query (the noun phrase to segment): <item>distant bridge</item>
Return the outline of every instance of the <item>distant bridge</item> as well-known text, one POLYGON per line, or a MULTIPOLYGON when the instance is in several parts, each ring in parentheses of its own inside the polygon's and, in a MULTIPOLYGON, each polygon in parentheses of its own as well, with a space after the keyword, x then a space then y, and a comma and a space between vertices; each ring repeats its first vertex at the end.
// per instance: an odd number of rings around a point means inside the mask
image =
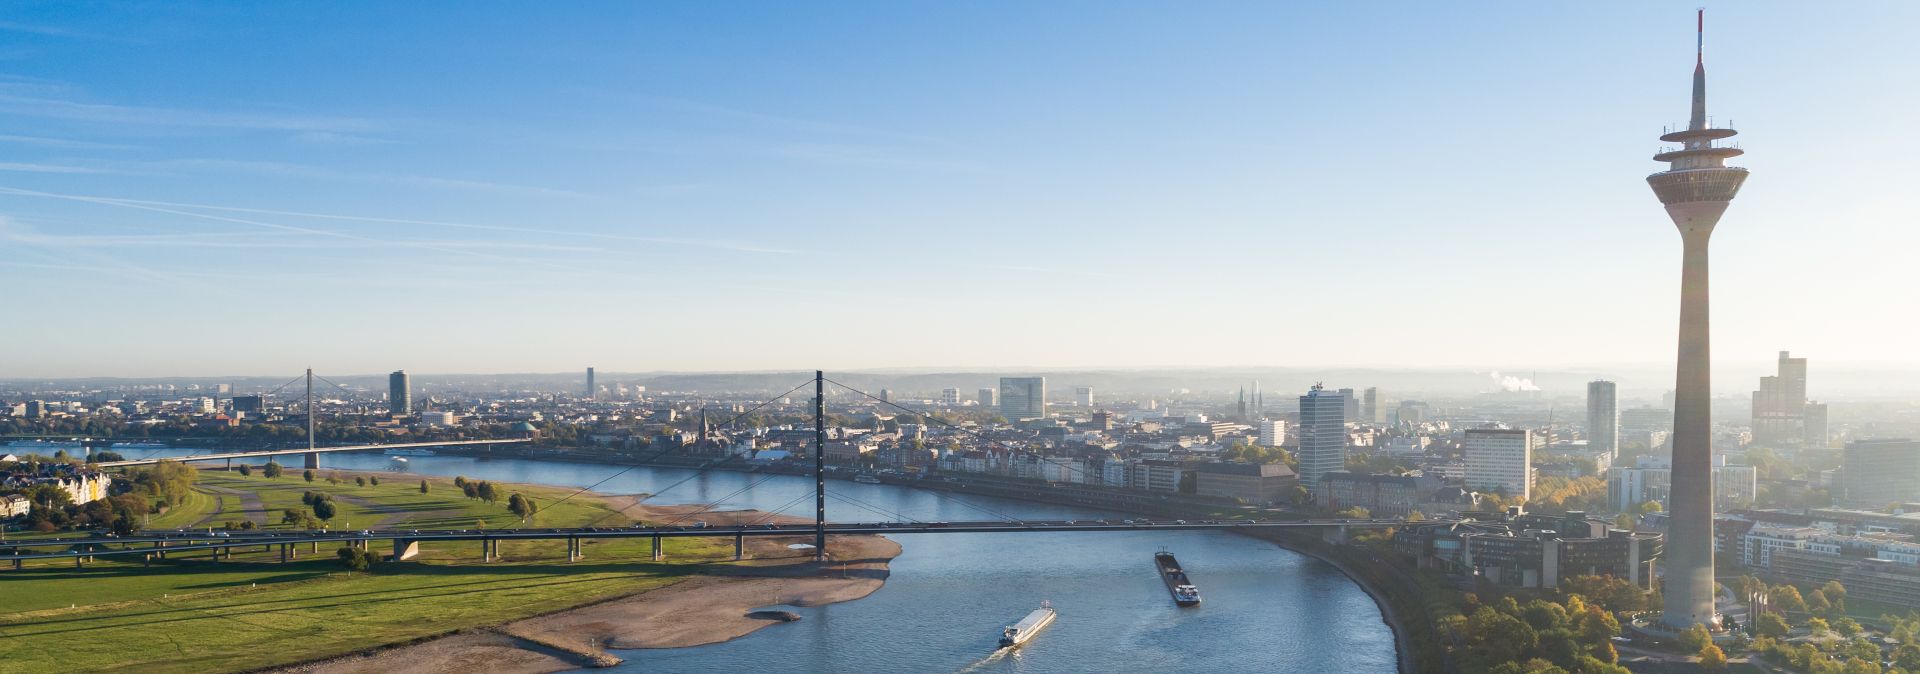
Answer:
POLYGON ((495 440, 473 440, 341 446, 249 451, 134 460, 100 462, 92 465, 103 468, 149 465, 163 461, 190 462, 243 459, 298 454, 302 455, 335 452, 474 445, 509 444, 531 442, 531 439, 499 439, 495 440))
MULTIPOLYGON (((735 559, 741 559, 745 537, 791 537, 813 535, 818 531, 816 523, 711 527, 702 526, 436 530, 389 529, 350 531, 296 531, 278 532, 194 531, 158 532, 126 537, 95 536, 6 541, 0 544, 0 562, 11 559, 16 569, 28 560, 74 559, 76 567, 95 557, 141 555, 145 561, 193 552, 209 552, 215 561, 239 548, 280 548, 282 562, 296 558, 298 545, 308 545, 310 552, 317 552, 321 543, 367 547, 372 540, 392 541, 394 560, 408 560, 418 554, 420 543, 439 541, 480 541, 485 561, 497 557, 500 540, 566 540, 569 562, 584 559, 582 539, 651 538, 654 560, 663 559, 662 539, 685 537, 732 537, 735 541, 735 559), (35 552, 49 548, 67 549, 35 552)), ((1346 529, 1390 527, 1407 523, 1399 519, 1237 520, 1174 520, 1137 518, 1028 521, 907 522, 828 523, 825 531, 837 535, 990 533, 1093 532, 1157 530, 1259 530, 1318 529, 1344 539, 1346 529)))

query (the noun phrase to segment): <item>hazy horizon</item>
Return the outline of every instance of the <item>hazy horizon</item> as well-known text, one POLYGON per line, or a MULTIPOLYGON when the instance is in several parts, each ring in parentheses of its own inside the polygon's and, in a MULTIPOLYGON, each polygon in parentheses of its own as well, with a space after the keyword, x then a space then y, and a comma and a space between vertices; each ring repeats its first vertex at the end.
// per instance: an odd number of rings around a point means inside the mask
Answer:
MULTIPOLYGON (((1004 21, 1011 5, 562 5, 523 15, 498 7, 409 2, 344 13, 304 5, 13 6, 0 71, 0 279, 23 308, 4 332, 0 378, 283 371, 564 372, 589 363, 610 371, 760 371, 790 367, 984 369, 967 363, 1053 363, 1052 368, 1228 367, 1241 362, 1517 370, 1672 362, 1678 301, 1680 239, 1645 183, 1662 128, 1685 118, 1694 44, 1692 8, 1659 5, 1407 6, 1226 4, 1194 7, 1084 3, 1020 6, 1021 22, 1004 21)), ((1738 123, 1752 175, 1714 241, 1714 353, 1760 363, 1784 347, 1823 363, 1914 363, 1907 260, 1920 240, 1906 186, 1916 52, 1902 34, 1920 6, 1741 3, 1707 13, 1709 114, 1738 123), (1872 143, 1837 141, 1835 128, 1873 128, 1872 143)))

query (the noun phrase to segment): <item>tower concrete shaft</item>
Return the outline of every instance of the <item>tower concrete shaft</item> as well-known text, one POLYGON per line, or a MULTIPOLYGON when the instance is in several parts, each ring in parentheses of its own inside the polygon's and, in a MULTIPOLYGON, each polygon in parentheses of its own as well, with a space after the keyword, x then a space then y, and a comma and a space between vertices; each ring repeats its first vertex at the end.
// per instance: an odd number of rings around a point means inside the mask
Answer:
MULTIPOLYGON (((1712 128, 1706 115, 1703 49, 1697 56, 1688 128, 1663 134, 1662 141, 1683 143, 1681 148, 1664 150, 1653 158, 1670 164, 1670 169, 1646 178, 1678 229, 1684 245, 1675 393, 1669 528, 1665 545, 1665 609, 1660 622, 1671 628, 1684 629, 1694 624, 1718 627, 1714 606, 1715 586, 1711 466, 1709 278, 1709 241, 1713 230, 1749 173, 1743 168, 1725 166, 1724 160, 1742 154, 1742 149, 1716 146, 1715 141, 1737 135, 1732 128, 1712 128)), ((1703 11, 1698 24, 1703 36, 1703 11)))

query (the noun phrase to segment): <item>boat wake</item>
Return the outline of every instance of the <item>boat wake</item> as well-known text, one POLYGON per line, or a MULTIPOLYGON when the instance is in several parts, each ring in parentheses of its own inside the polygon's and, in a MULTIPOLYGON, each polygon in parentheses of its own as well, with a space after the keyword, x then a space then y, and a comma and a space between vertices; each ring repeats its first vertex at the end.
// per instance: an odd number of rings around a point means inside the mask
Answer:
POLYGON ((983 671, 1001 661, 1013 657, 1017 650, 1012 648, 1000 648, 985 657, 959 669, 955 670, 955 674, 966 674, 983 671))

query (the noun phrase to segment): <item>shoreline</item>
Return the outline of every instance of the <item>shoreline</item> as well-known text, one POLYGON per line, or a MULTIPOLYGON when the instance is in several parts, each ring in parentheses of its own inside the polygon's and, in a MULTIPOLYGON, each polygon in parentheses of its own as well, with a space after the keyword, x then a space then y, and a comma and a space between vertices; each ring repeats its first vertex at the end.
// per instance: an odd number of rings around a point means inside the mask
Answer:
MULTIPOLYGON (((816 606, 861 599, 884 586, 890 560, 902 553, 899 544, 880 536, 831 536, 827 547, 832 559, 825 563, 813 562, 811 549, 788 549, 787 544, 809 536, 752 539, 747 548, 747 560, 702 562, 684 580, 662 587, 478 629, 321 660, 265 670, 277 674, 419 674, 467 670, 521 674, 544 674, 620 664, 623 660, 607 651, 692 647, 734 640, 783 621, 753 613, 769 606, 816 606)), ((635 496, 602 496, 618 511, 640 519, 673 519, 699 510, 699 505, 659 506, 640 504, 635 496)), ((720 526, 755 521, 804 521, 804 517, 774 516, 755 510, 703 512, 699 516, 720 526)))
MULTIPOLYGON (((1330 565, 1368 594, 1380 612, 1382 620, 1394 636, 1397 670, 1403 674, 1413 674, 1418 671, 1420 649, 1412 630, 1408 629, 1407 616, 1402 616, 1389 597, 1386 588, 1381 587, 1365 574, 1353 567, 1354 563, 1319 547, 1325 544, 1315 540, 1303 540, 1287 535, 1261 535, 1254 532, 1233 532, 1272 543, 1281 548, 1307 556, 1330 565)), ((508 456, 495 458, 505 458, 518 460, 609 465, 625 465, 621 463, 588 456, 566 457, 530 457, 508 456)), ((604 496, 614 508, 622 512, 645 512, 652 509, 671 511, 682 506, 662 506, 634 505, 633 497, 604 496), (638 511, 629 510, 636 507, 644 510, 638 511)), ((632 648, 677 648, 724 642, 744 636, 767 625, 761 624, 743 632, 723 638, 670 643, 663 645, 639 645, 632 648)), ((658 468, 703 470, 717 470, 740 473, 753 472, 726 465, 679 465, 672 463, 648 462, 640 465, 658 468)), ((1005 498, 1049 504, 1112 510, 1116 512, 1125 512, 1113 508, 1074 502, 1064 499, 1052 499, 1036 497, 999 496, 1005 498)), ((411 671, 402 669, 303 669, 285 668, 271 671, 278 672, 314 672, 328 674, 357 674, 387 671, 411 671)), ((668 586, 634 595, 613 599, 603 603, 637 601, 650 596, 672 596, 664 594, 686 585, 695 578, 668 586)), ((1181 517, 1186 514, 1172 504, 1154 504, 1162 507, 1143 509, 1181 517)), ((595 604, 526 619, 517 622, 537 620, 587 610, 599 605, 595 604)), ((462 635, 449 635, 423 644, 398 646, 375 653, 373 657, 388 651, 414 648, 445 639, 452 639, 462 635)), ((822 603, 835 603, 863 597, 880 587, 877 582, 873 589, 856 596, 822 603)), ((543 669, 539 670, 523 670, 528 674, 544 674, 563 669, 543 669)), ((614 663, 598 664, 582 663, 563 668, 571 669, 583 666, 607 666, 614 663)), ((899 555, 899 544, 887 541, 894 551, 888 558, 899 555)), ((742 614, 753 609, 773 605, 767 603, 743 609, 742 614)), ((882 580, 885 575, 885 561, 880 562, 882 580)), ((586 657, 587 652, 574 652, 576 656, 586 657)), ((727 513, 707 513, 702 516, 722 515, 727 513)), ((919 489, 924 488, 911 485, 895 485, 919 489)), ((805 518, 786 518, 801 522, 805 518)), ((847 479, 831 475, 829 479, 847 479)), ((614 648, 628 648, 617 644, 614 648)), ((377 471, 354 471, 350 472, 381 472, 377 471)), ((815 604, 795 604, 803 606, 815 604)), ((749 620, 743 616, 739 620, 749 620)), ((842 537, 833 537, 836 541, 842 537)))

